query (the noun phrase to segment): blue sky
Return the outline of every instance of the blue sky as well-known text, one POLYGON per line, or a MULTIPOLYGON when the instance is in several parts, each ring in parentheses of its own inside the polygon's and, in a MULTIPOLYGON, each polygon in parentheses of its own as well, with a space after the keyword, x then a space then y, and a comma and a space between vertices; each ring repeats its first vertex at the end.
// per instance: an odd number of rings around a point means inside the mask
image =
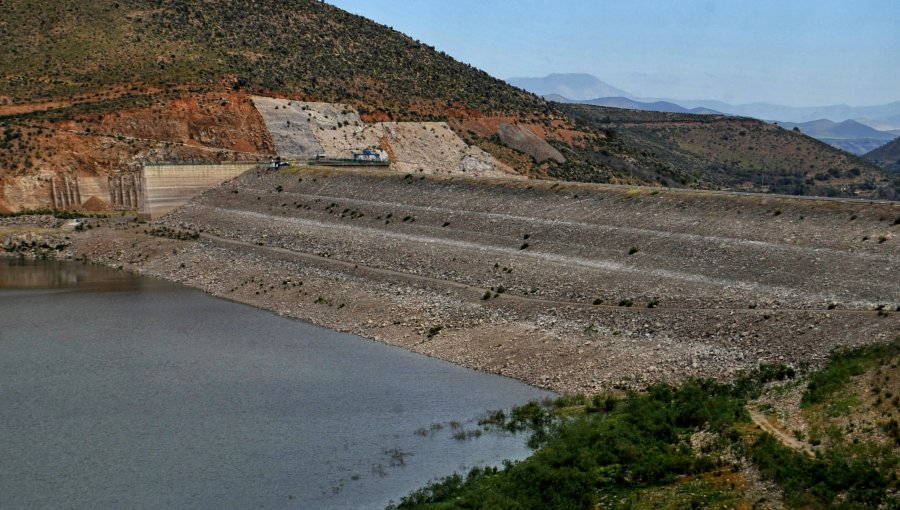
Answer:
POLYGON ((557 0, 327 0, 334 5, 392 27, 502 79, 517 76, 542 76, 555 72, 586 72, 638 96, 683 99, 715 99, 734 103, 765 102, 801 106, 832 104, 869 105, 900 100, 900 0, 812 1, 714 0, 557 0))

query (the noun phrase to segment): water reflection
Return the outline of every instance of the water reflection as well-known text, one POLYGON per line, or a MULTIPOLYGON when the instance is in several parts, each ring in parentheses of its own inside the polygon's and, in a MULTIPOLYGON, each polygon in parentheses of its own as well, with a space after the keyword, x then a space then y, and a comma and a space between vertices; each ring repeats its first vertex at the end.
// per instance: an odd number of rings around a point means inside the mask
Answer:
POLYGON ((160 282, 149 278, 145 278, 123 271, 92 263, 52 260, 40 260, 0 257, 0 289, 64 289, 94 292, 105 292, 135 290, 160 284, 160 282))

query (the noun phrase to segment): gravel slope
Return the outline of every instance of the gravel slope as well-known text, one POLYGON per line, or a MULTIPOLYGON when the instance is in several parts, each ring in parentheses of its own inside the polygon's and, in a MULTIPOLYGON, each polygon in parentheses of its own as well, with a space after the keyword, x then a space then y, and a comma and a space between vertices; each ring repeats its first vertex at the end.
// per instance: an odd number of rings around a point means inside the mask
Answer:
POLYGON ((405 176, 386 173, 305 169, 298 172, 253 172, 211 191, 162 221, 173 230, 204 232, 196 241, 181 241, 144 235, 149 226, 130 231, 93 231, 74 241, 73 253, 181 281, 215 294, 480 369, 503 374, 558 391, 595 391, 601 388, 699 376, 723 378, 762 362, 819 363, 833 346, 866 343, 900 334, 900 254, 898 243, 900 205, 826 201, 522 181, 405 176))

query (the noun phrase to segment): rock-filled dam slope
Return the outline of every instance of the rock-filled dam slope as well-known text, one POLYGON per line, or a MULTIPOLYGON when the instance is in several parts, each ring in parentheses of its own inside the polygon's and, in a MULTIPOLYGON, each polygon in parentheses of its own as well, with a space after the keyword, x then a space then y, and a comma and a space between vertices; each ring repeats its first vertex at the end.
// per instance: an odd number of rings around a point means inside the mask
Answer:
POLYGON ((118 257, 146 271, 189 283, 217 294, 481 369, 513 376, 537 385, 564 391, 591 391, 605 386, 698 376, 724 377, 762 362, 819 362, 834 346, 862 344, 898 334, 900 298, 900 206, 888 203, 846 202, 512 180, 480 179, 308 168, 288 171, 251 171, 203 195, 163 220, 168 229, 202 233, 196 241, 174 241, 177 253, 138 241, 118 257))

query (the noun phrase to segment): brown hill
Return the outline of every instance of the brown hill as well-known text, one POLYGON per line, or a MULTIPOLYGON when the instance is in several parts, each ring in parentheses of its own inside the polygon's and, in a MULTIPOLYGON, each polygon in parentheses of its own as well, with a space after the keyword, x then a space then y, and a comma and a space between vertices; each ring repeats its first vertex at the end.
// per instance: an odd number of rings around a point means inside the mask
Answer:
MULTIPOLYGON (((556 104, 581 130, 603 131, 607 136, 594 143, 591 151, 580 151, 580 156, 592 164, 629 172, 643 180, 654 179, 666 185, 756 191, 801 195, 850 196, 895 198, 900 196, 900 180, 892 178, 868 161, 830 146, 806 135, 754 119, 719 115, 704 115, 628 110, 579 104, 556 104)), ((561 167, 558 177, 574 180, 594 180, 591 171, 575 165, 576 157, 564 151, 574 164, 561 167)))
MULTIPOLYGON (((672 145, 656 136, 632 137, 633 127, 612 129, 594 117, 547 103, 389 28, 315 0, 233 0, 218 2, 162 0, 102 0, 68 1, 5 0, 0 29, 0 198, 11 209, 41 205, 35 190, 54 176, 93 177, 132 171, 148 160, 188 160, 211 161, 269 158, 275 153, 270 134, 248 98, 252 94, 316 101, 341 102, 359 110, 361 121, 444 120, 467 142, 479 146, 520 173, 533 176, 592 181, 747 189, 758 191, 829 192, 821 186, 802 185, 792 176, 789 187, 747 177, 740 172, 755 172, 755 164, 732 154, 732 148, 709 143, 699 149, 659 150, 655 147, 672 145)), ((847 163, 843 155, 814 148, 803 168, 758 163, 779 179, 791 171, 807 180, 836 168, 841 177, 830 184, 854 184, 853 192, 866 196, 891 195, 877 168, 861 163, 847 163), (846 173, 858 164, 859 177, 846 173)), ((677 118, 657 118, 659 132, 691 130, 677 118)), ((781 153, 792 143, 788 136, 774 135, 766 139, 781 153)))
POLYGON ((876 164, 883 168, 889 172, 900 175, 900 136, 892 141, 864 155, 863 158, 876 164))

